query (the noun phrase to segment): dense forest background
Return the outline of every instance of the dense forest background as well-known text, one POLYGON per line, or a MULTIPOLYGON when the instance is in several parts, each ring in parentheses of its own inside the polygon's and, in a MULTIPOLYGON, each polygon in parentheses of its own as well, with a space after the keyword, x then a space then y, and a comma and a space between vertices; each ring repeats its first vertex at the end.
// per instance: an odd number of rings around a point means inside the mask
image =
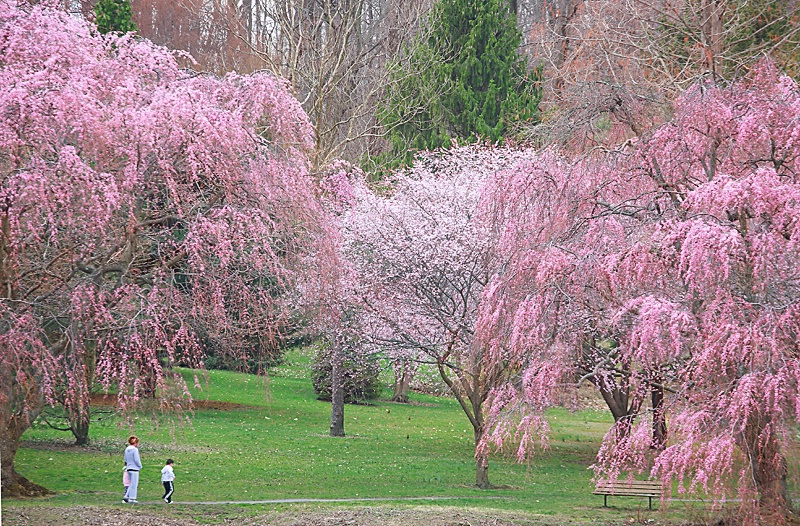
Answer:
MULTIPOLYGON (((759 58, 768 55, 791 76, 797 77, 800 21, 797 0, 662 0, 655 2, 635 0, 504 0, 488 3, 512 16, 518 32, 517 51, 542 98, 538 116, 525 111, 519 119, 510 118, 501 133, 477 130, 445 133, 445 139, 511 139, 515 142, 560 143, 582 152, 595 146, 619 144, 665 119, 672 99, 700 78, 729 81, 741 76, 759 58)), ((171 49, 187 51, 191 68, 218 74, 268 70, 286 79, 312 120, 316 135, 315 165, 320 167, 337 158, 370 168, 408 157, 391 135, 407 121, 417 118, 419 103, 409 91, 408 76, 425 77, 438 65, 430 55, 418 54, 420 45, 438 39, 435 0, 249 0, 240 2, 184 0, 132 0, 132 17, 140 36, 171 49), (404 120, 386 118, 385 106, 397 105, 398 89, 406 91, 404 120)), ((94 20, 95 0, 73 2, 68 8, 94 20)), ((466 0, 447 0, 438 3, 459 10, 486 3, 466 0)), ((492 23, 485 12, 470 22, 473 27, 492 23)), ((465 28, 454 25, 449 38, 455 43, 465 28)), ((444 94, 412 87, 430 100, 444 94)), ((482 59, 485 68, 508 67, 502 60, 493 65, 482 59)), ((444 53, 438 58, 445 61, 455 58, 444 53)), ((422 145, 446 143, 426 139, 422 145)), ((421 141, 406 140, 410 149, 421 141)), ((499 76, 497 69, 485 73, 499 76)))

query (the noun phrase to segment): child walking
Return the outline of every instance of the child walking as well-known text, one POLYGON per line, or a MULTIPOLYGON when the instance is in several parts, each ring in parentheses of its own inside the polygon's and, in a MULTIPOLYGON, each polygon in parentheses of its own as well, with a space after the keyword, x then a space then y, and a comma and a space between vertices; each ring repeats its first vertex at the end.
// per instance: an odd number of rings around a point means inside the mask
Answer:
POLYGON ((175 476, 173 468, 174 460, 172 459, 167 459, 166 464, 161 470, 162 476, 161 480, 165 490, 165 493, 162 499, 167 503, 171 503, 174 490, 174 482, 175 476))
POLYGON ((123 475, 122 479, 124 488, 123 498, 127 498, 127 495, 130 483, 130 477, 127 470, 127 463, 124 463, 123 471, 123 475))

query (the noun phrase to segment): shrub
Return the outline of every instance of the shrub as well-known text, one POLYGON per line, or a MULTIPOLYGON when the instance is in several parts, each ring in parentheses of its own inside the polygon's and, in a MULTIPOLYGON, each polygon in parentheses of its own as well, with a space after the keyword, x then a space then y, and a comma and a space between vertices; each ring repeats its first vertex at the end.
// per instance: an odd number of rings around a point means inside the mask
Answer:
MULTIPOLYGON (((361 403, 378 398, 381 393, 382 385, 379 379, 381 368, 376 355, 369 353, 361 353, 359 349, 345 348, 343 360, 344 396, 345 403, 361 403)), ((330 345, 320 347, 315 356, 312 368, 312 376, 314 388, 319 400, 331 401, 331 395, 332 355, 334 351, 330 345)))

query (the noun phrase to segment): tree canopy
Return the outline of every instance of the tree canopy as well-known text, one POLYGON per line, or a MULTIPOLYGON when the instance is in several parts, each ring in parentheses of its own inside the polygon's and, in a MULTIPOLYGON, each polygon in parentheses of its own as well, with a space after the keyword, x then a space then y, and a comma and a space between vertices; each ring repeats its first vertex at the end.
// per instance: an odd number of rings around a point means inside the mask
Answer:
POLYGON ((748 522, 777 524, 787 521, 792 508, 786 488, 786 452, 796 440, 795 428, 800 412, 800 365, 796 335, 800 329, 798 197, 800 91, 796 83, 765 61, 745 79, 723 88, 709 83, 686 91, 677 102, 674 117, 620 154, 577 163, 549 162, 516 166, 497 175, 487 199, 489 210, 509 219, 503 235, 510 265, 493 279, 477 325, 492 363, 519 362, 527 381, 495 391, 488 401, 496 418, 492 439, 501 442, 525 431, 501 412, 515 407, 540 408, 554 387, 594 376, 602 392, 623 377, 634 397, 644 398, 655 386, 668 389, 663 406, 671 431, 663 451, 651 456, 653 415, 643 404, 631 418, 619 419, 606 438, 595 467, 598 477, 614 478, 622 471, 648 471, 666 481, 679 480, 679 491, 708 491, 720 499, 727 497, 732 477, 748 522), (597 356, 592 368, 581 368, 587 347, 597 356))
POLYGON ((274 342, 291 322, 298 302, 290 293, 303 273, 297 271, 314 260, 325 240, 323 215, 309 176, 308 153, 314 143, 308 118, 280 81, 268 75, 210 77, 181 70, 170 52, 127 34, 98 35, 89 24, 45 5, 19 7, 0 3, 0 108, 0 230, 0 319, 2 484, 4 491, 23 481, 13 469, 19 437, 46 404, 63 403, 81 419, 89 403, 88 388, 95 382, 116 393, 121 408, 132 407, 142 398, 155 397, 162 407, 180 407, 188 393, 175 365, 202 366, 205 346, 214 343, 227 353, 242 356, 274 342))
POLYGON ((476 450, 476 486, 489 488, 488 452, 484 447, 487 428, 484 403, 490 392, 515 379, 516 368, 487 362, 486 345, 475 340, 477 313, 488 279, 502 268, 502 259, 497 249, 496 226, 478 221, 481 193, 487 178, 507 164, 514 164, 533 152, 473 147, 460 147, 443 152, 430 153, 419 157, 412 166, 393 176, 391 193, 384 196, 374 194, 362 184, 357 186, 356 199, 350 210, 342 216, 342 259, 350 264, 352 276, 347 288, 353 291, 354 304, 365 339, 388 350, 391 357, 427 361, 435 364, 440 376, 460 405, 473 428, 476 450))

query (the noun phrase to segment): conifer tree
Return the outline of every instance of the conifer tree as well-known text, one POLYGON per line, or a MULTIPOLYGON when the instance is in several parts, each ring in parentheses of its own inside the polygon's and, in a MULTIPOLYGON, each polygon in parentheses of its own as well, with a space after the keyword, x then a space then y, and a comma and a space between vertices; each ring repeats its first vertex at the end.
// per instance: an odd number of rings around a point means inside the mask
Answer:
POLYGON ((132 17, 132 10, 129 0, 99 0, 94 9, 98 31, 102 34, 114 32, 126 33, 132 31, 136 31, 137 27, 132 17))
POLYGON ((432 149, 449 146, 453 139, 470 142, 479 139, 500 142, 512 135, 515 123, 524 122, 529 124, 536 119, 541 94, 538 84, 538 72, 528 73, 525 59, 517 52, 522 38, 516 24, 516 17, 505 0, 440 0, 432 9, 425 28, 410 46, 402 62, 394 64, 395 82, 390 83, 385 103, 379 116, 386 129, 393 153, 408 163, 412 154, 408 149, 432 149))

